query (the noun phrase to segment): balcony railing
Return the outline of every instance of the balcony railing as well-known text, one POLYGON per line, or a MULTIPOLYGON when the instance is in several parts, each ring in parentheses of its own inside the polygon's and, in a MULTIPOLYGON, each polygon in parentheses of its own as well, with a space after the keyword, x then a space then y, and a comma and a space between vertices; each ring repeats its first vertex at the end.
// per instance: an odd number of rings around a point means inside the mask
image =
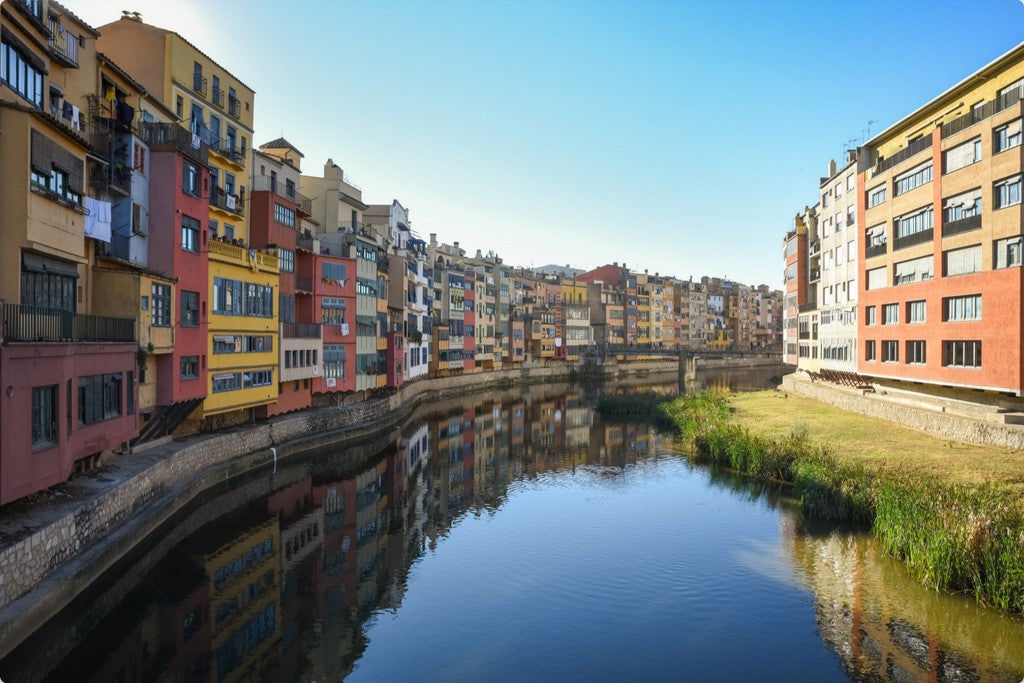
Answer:
POLYGON ((222 188, 217 187, 211 190, 210 203, 210 207, 216 207, 228 212, 241 216, 243 215, 245 202, 244 197, 226 193, 222 188))
POLYGON ((223 106, 224 100, 224 90, 219 88, 212 89, 211 95, 213 104, 220 106, 223 106))
POLYGON ((971 231, 976 229, 980 229, 982 221, 980 213, 956 220, 942 223, 942 236, 945 237, 971 231))
POLYGON ((932 241, 934 236, 934 229, 928 229, 902 237, 895 237, 893 245, 894 251, 911 246, 932 241))
POLYGON ((815 241, 810 244, 809 251, 809 256, 814 256, 820 253, 821 245, 819 241, 815 241))
POLYGON ((207 78, 198 74, 194 74, 193 81, 193 90, 205 97, 208 91, 208 83, 207 78))
POLYGON ((187 156, 205 166, 208 162, 208 147, 198 135, 194 135, 188 130, 174 123, 140 123, 138 131, 139 137, 157 151, 167 151, 171 149, 187 156))
POLYGON ((78 66, 77 54, 78 42, 79 38, 65 29, 60 23, 50 19, 48 23, 51 35, 48 41, 48 46, 52 53, 61 60, 68 66, 74 67, 78 66))
POLYGON ((286 322, 281 324, 281 333, 283 337, 288 338, 321 339, 321 325, 314 323, 290 323, 286 322))
POLYGON ((816 281, 820 279, 820 268, 811 268, 810 271, 810 281, 816 281))
POLYGON ((886 241, 881 243, 867 246, 865 250, 865 257, 868 258, 886 254, 887 252, 887 245, 886 241))
POLYGON ((905 148, 899 151, 887 158, 881 159, 877 162, 873 175, 877 175, 910 158, 932 147, 932 139, 931 135, 924 135, 924 136, 912 142, 905 148))
POLYGON ((1024 94, 1024 88, 1018 87, 1013 90, 985 103, 980 107, 973 108, 970 112, 942 125, 940 135, 944 138, 959 132, 1017 103, 1024 94))
POLYGON ((241 106, 240 100, 236 97, 228 97, 228 113, 233 117, 237 119, 240 118, 241 106))
POLYGON ((136 342, 135 319, 79 314, 73 313, 60 309, 11 304, 4 303, 3 308, 3 342, 37 342, 42 341, 63 342, 136 342))
POLYGON ((309 276, 295 276, 295 288, 297 292, 302 292, 313 293, 313 278, 309 276))
POLYGON ((310 216, 312 215, 312 201, 310 198, 303 195, 300 193, 298 194, 299 200, 299 205, 300 209, 305 215, 310 216))

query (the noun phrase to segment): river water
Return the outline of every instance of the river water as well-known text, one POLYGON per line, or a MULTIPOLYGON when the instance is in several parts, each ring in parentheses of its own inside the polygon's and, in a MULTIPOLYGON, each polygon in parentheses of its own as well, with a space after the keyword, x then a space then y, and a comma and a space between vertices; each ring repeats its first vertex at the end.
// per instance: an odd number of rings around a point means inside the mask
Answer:
MULTIPOLYGON (((254 472, 203 494, 0 662, 2 680, 117 681, 272 681, 773 680, 1020 681, 1024 676, 1024 622, 978 607, 966 599, 924 590, 863 531, 803 520, 787 489, 692 465, 669 437, 641 424, 605 425, 590 408, 602 393, 634 390, 624 386, 542 385, 436 403, 396 431, 358 449, 328 450, 283 461, 276 471, 254 472)), ((700 374, 699 386, 764 387, 770 371, 700 374)))

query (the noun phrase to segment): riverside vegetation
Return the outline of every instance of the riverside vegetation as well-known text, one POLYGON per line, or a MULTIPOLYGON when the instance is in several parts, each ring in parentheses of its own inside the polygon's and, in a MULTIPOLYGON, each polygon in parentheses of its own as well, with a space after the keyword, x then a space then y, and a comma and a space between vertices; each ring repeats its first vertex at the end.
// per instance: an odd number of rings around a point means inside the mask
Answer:
POLYGON ((971 594, 979 602, 1011 613, 1024 614, 1024 460, 1024 454, 993 447, 973 446, 940 440, 872 418, 851 413, 801 397, 786 397, 776 392, 756 392, 728 395, 707 391, 674 398, 652 394, 603 399, 596 409, 608 419, 643 418, 658 424, 670 424, 693 445, 691 458, 698 462, 730 468, 760 478, 792 483, 806 515, 827 519, 868 523, 886 551, 905 563, 912 575, 929 587, 971 594), (792 414, 813 419, 814 433, 804 424, 792 422, 792 414))

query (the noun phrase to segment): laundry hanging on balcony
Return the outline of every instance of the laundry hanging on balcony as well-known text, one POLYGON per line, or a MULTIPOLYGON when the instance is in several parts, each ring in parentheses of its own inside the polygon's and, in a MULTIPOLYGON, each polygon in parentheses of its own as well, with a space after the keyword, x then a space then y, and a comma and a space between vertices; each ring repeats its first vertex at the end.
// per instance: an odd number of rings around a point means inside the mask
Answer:
POLYGON ((87 195, 84 199, 85 213, 85 220, 84 231, 86 236, 109 243, 111 242, 111 203, 99 200, 87 195))

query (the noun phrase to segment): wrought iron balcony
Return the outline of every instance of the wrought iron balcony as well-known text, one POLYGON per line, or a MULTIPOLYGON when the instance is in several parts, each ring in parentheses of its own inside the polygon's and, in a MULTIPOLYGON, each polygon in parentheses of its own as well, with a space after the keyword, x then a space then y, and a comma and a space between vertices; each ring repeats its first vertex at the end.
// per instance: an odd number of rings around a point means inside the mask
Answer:
POLYGON ((245 203, 244 197, 226 193, 222 188, 216 187, 211 189, 210 206, 218 208, 224 211, 232 213, 239 216, 243 216, 245 203))
POLYGON ((52 54, 67 67, 78 68, 77 51, 79 38, 67 30, 58 22, 51 19, 48 24, 51 35, 48 41, 48 46, 52 54))
POLYGON ((251 191, 268 191, 299 205, 301 196, 298 192, 294 184, 290 185, 286 182, 272 176, 262 175, 257 175, 252 178, 251 191))
POLYGON ((932 148, 932 136, 928 134, 912 142, 905 148, 897 152, 890 157, 879 160, 876 165, 874 171, 875 176, 912 157, 924 151, 932 148))
POLYGON ((60 309, 11 304, 4 303, 3 308, 3 343, 14 342, 136 342, 135 320, 131 318, 120 318, 104 316, 77 314, 60 309))
POLYGON ((140 123, 138 130, 139 137, 157 151, 166 151, 173 150, 185 155, 198 162, 203 166, 207 166, 209 149, 200 136, 194 135, 188 130, 175 123, 140 123))
POLYGON ((228 113, 233 117, 237 119, 240 118, 241 106, 241 102, 237 97, 233 97, 229 96, 228 101, 228 113))
POLYGON ((224 89, 217 88, 212 90, 211 95, 213 104, 220 106, 223 106, 224 102, 224 89))
POLYGON ((193 90, 205 97, 208 91, 208 83, 207 78, 198 74, 194 74, 193 79, 193 90))
POLYGON ((295 276, 295 286, 296 292, 300 292, 313 293, 313 278, 309 276, 295 276))

